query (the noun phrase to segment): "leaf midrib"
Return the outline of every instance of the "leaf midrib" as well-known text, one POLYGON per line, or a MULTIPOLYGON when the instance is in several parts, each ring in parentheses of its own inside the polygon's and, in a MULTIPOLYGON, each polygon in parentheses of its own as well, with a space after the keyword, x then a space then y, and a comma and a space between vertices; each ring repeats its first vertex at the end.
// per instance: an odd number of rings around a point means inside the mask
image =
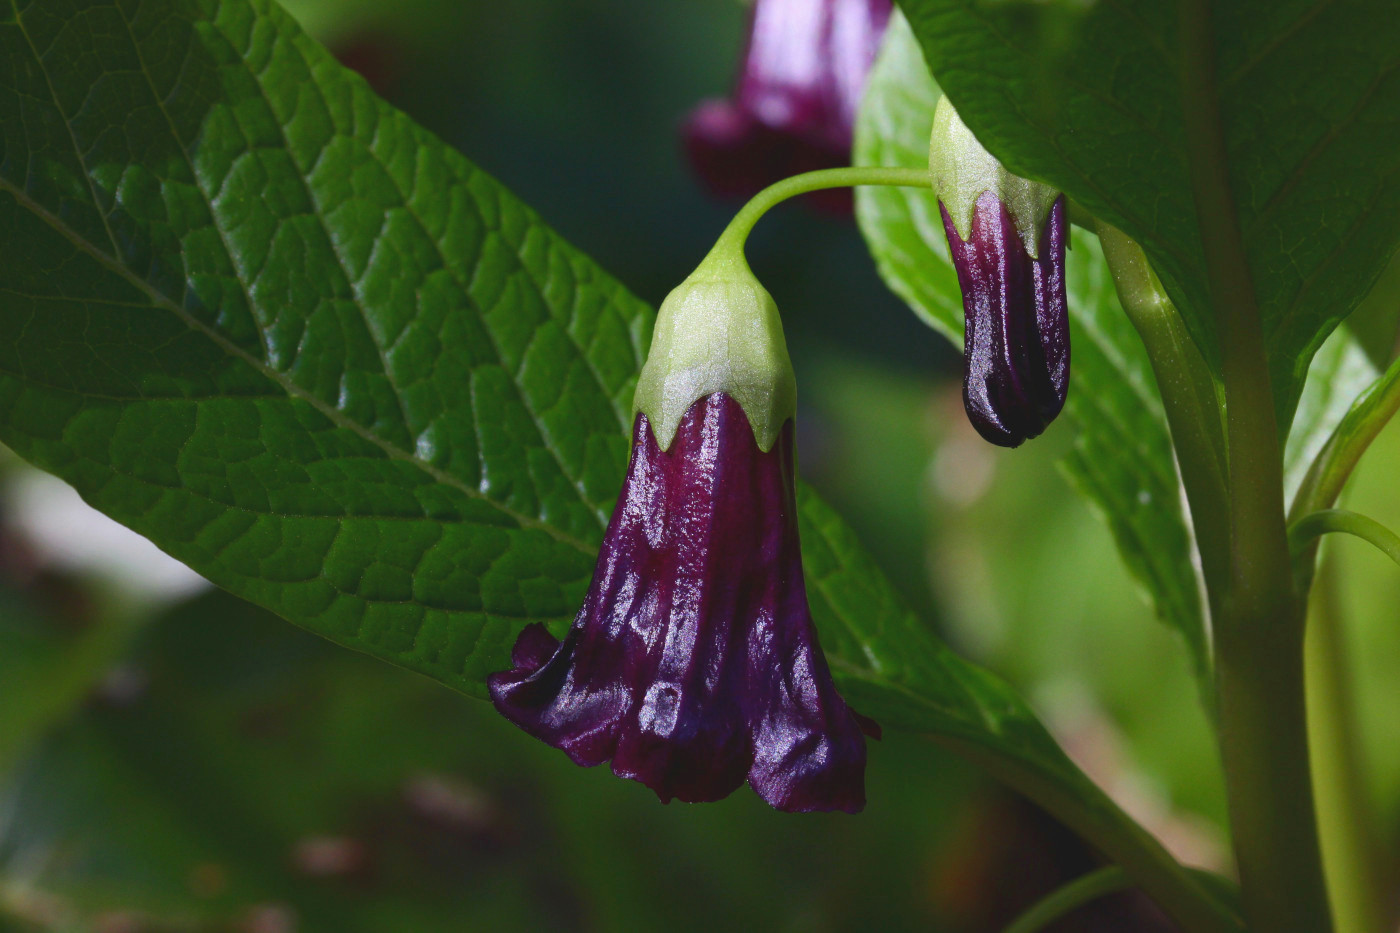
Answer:
POLYGON ((410 463, 437 482, 457 490, 472 499, 485 502, 513 520, 523 529, 538 530, 590 557, 596 554, 595 548, 551 525, 519 512, 471 487, 456 477, 400 448, 376 434, 309 392, 185 310, 70 227, 6 178, 0 176, 0 190, 10 194, 25 209, 39 218, 76 248, 145 295, 153 306, 172 313, 188 327, 206 337, 226 353, 240 360, 280 387, 286 394, 309 405, 337 427, 350 431, 384 452, 389 458, 410 463))

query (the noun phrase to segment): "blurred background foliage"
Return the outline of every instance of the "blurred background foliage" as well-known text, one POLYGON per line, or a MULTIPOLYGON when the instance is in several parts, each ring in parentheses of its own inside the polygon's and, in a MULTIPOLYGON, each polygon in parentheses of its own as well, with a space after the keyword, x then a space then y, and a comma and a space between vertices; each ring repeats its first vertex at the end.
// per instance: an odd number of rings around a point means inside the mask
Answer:
MULTIPOLYGON (((168 568, 0 450, 0 930, 189 931, 414 931, 494 929, 995 930, 1034 898, 1095 864, 1076 839, 924 739, 891 732, 871 749, 868 810, 860 816, 776 814, 745 790, 718 804, 660 806, 644 787, 576 766, 478 704, 419 677, 336 647, 168 568)), ((1216 756, 1182 648, 1133 589, 1104 527, 1056 471, 1070 440, 1065 421, 1019 451, 981 444, 962 417, 955 354, 880 285, 851 218, 793 205, 760 224, 750 258, 783 309, 801 390, 801 471, 847 516, 908 597, 954 645, 1016 682, 1087 770, 1186 860, 1224 869, 1223 800, 1216 756)), ((578 246, 653 303, 689 272, 736 207, 709 201, 687 172, 675 135, 680 120, 699 99, 726 93, 741 46, 745 11, 733 0, 520 0, 512 4, 295 0, 291 11, 384 95, 505 182, 578 246)), ((1400 663, 1400 576, 1381 557, 1350 541, 1339 544, 1338 603, 1346 616, 1376 793, 1388 828, 1400 827, 1400 724, 1392 710, 1400 663)), ((1349 505, 1400 526, 1400 431, 1388 431, 1360 470, 1349 505)), ((1141 902, 1119 896, 1056 929, 1157 929, 1141 902)))

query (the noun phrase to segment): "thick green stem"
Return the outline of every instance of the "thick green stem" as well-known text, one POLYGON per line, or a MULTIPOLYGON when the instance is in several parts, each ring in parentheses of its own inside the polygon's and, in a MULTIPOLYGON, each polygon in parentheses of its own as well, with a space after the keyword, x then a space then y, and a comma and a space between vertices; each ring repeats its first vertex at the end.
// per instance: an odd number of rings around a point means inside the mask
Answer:
POLYGON ((1065 885, 1036 903, 1005 928, 1004 933, 1037 933, 1053 922, 1077 908, 1099 898, 1131 886, 1131 881, 1123 870, 1116 866, 1109 866, 1087 874, 1065 885))
POLYGON ((1180 7, 1182 61, 1179 68, 1190 174, 1225 393, 1229 501, 1229 572, 1224 593, 1213 595, 1219 711, 1220 737, 1232 828, 1247 922, 1261 933, 1328 933, 1332 928, 1320 853, 1309 766, 1303 662, 1304 601, 1296 591, 1285 526, 1281 446, 1260 317, 1226 168, 1228 164, 1215 78, 1214 26, 1210 0, 1183 0, 1180 7))
POLYGON ((1222 627, 1217 639, 1217 671, 1220 688, 1221 745, 1245 912, 1252 929, 1274 933, 1322 933, 1332 929, 1323 873, 1310 778, 1302 647, 1303 625, 1300 619, 1274 619, 1268 626, 1244 617, 1222 627))
POLYGON ((1337 933, 1383 933, 1387 928, 1388 873, 1382 867, 1389 861, 1376 831, 1365 780, 1365 765, 1357 723, 1335 584, 1335 562, 1324 556, 1313 590, 1305 649, 1310 745, 1324 861, 1337 933))

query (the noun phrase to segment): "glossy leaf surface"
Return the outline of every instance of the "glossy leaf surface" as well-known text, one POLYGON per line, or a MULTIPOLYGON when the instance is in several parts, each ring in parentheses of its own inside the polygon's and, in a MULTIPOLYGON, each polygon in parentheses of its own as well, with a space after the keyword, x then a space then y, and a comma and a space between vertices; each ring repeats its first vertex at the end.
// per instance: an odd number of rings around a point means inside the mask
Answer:
POLYGON ((0 25, 8 73, 0 87, 0 232, 5 291, 0 310, 0 390, 6 443, 72 483, 92 502, 214 580, 334 639, 378 654, 473 691, 523 616, 564 620, 581 594, 626 447, 627 406, 651 314, 490 179, 374 96, 274 8, 244 4, 45 5, 0 25))

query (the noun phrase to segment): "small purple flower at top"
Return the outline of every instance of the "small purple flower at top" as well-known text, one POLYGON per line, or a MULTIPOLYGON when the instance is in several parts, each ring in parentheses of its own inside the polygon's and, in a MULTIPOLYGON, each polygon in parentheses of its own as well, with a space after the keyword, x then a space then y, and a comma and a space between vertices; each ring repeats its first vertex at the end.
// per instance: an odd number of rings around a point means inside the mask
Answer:
MULTIPOLYGON (((747 197, 775 181, 801 172, 849 165, 856 110, 892 8, 891 0, 756 0, 753 6, 748 43, 732 99, 705 101, 690 114, 683 129, 685 146, 693 168, 713 193, 723 196, 747 197)), ((845 188, 824 192, 828 206, 850 203, 850 193, 845 188)))

